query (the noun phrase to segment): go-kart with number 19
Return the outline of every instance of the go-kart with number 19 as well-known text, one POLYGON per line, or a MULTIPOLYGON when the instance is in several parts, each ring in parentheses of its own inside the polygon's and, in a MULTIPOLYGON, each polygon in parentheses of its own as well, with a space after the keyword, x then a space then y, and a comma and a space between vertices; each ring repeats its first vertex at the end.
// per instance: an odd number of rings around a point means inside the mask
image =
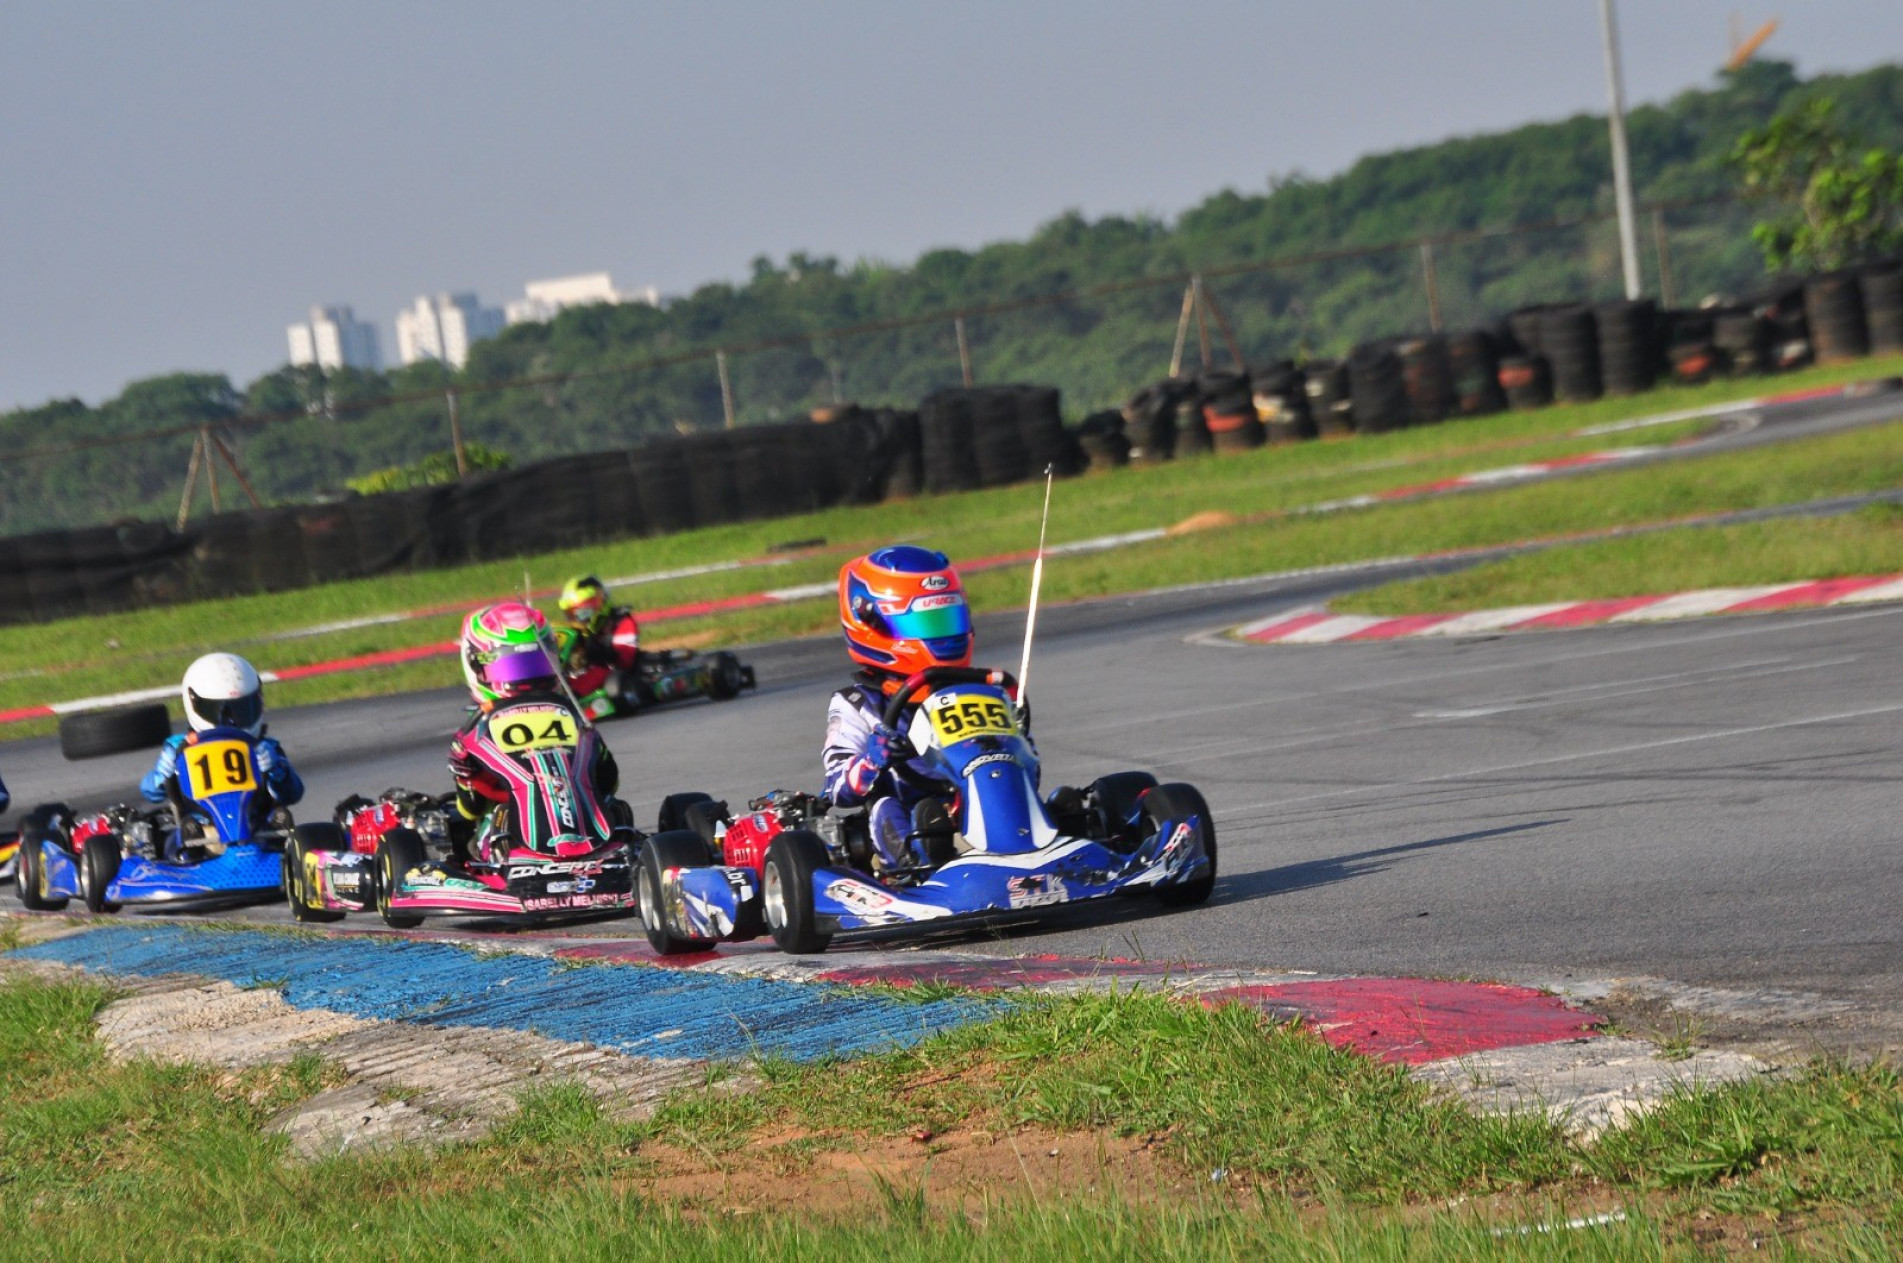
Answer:
POLYGON ((393 789, 376 801, 348 800, 339 806, 339 824, 299 828, 286 867, 285 894, 294 916, 301 921, 333 921, 352 911, 377 911, 392 928, 414 928, 428 916, 463 915, 542 916, 632 909, 636 904, 632 868, 641 837, 619 803, 602 803, 593 791, 589 773, 599 736, 566 704, 538 699, 503 703, 464 739, 468 752, 509 786, 511 798, 485 815, 462 862, 446 854, 446 803, 420 795, 393 789))
POLYGON ((640 866, 642 914, 650 944, 666 955, 770 933, 781 950, 800 954, 822 952, 836 934, 907 927, 935 928, 960 919, 985 919, 1112 896, 1150 892, 1167 905, 1197 905, 1209 897, 1216 875, 1216 829, 1200 793, 1187 784, 1160 785, 1146 772, 1105 776, 1055 809, 1038 798, 1038 757, 1020 729, 1009 673, 943 666, 915 673, 889 698, 883 721, 901 730, 924 762, 957 789, 948 812, 930 797, 914 813, 910 863, 887 867, 872 845, 864 812, 843 812, 810 795, 778 791, 753 803, 751 814, 733 821, 706 805, 688 813, 701 832, 651 837, 640 866))
POLYGON ((294 826, 288 810, 264 808, 253 737, 243 729, 216 727, 199 732, 179 753, 180 772, 170 803, 155 809, 123 805, 78 818, 64 803, 38 807, 23 822, 16 878, 20 901, 30 910, 59 910, 76 897, 93 913, 113 912, 122 907, 204 908, 269 898, 280 890, 283 853, 294 826))

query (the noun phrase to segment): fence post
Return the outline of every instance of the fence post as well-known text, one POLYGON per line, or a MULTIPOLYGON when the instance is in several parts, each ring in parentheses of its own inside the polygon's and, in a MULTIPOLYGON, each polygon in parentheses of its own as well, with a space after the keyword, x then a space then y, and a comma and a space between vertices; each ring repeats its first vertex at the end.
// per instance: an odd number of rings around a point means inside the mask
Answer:
POLYGON ((1238 341, 1222 307, 1215 294, 1213 288, 1205 285, 1202 290, 1202 296, 1215 319, 1233 360, 1237 373, 1246 372, 1245 361, 1238 341))
POLYGON ((725 429, 735 429, 735 409, 724 349, 717 349, 715 358, 722 399, 725 429))
POLYGON ((198 441, 203 455, 203 467, 206 474, 213 513, 222 512, 221 496, 215 464, 212 459, 209 427, 201 427, 198 441))
POLYGON ((1212 365, 1211 344, 1206 312, 1206 305, 1203 300, 1203 281, 1198 273, 1192 277, 1191 283, 1199 341, 1199 348, 1202 368, 1207 371, 1212 365))
POLYGON ((1652 226, 1659 273, 1661 307, 1670 308, 1676 306, 1676 298, 1664 211, 1664 207, 1654 207, 1652 211, 1652 226))
POLYGON ((187 474, 176 520, 176 530, 183 531, 188 520, 190 512, 201 460, 206 458, 203 430, 195 437, 188 462, 187 474))
POLYGON ((1438 334, 1443 328, 1441 305, 1438 287, 1435 257, 1431 240, 1422 240, 1419 247, 1429 311, 1430 330, 1438 334))
POLYGON ((954 317, 953 323, 961 371, 962 384, 966 388, 971 388, 974 383, 973 373, 964 317, 960 315, 954 317))
POLYGON ((1169 367, 1168 375, 1172 380, 1180 375, 1182 357, 1185 348, 1188 329, 1195 304, 1196 290, 1193 280, 1185 289, 1169 367))
POLYGON ((470 472, 459 413, 459 394, 452 386, 446 390, 446 397, 454 458, 458 477, 464 477, 470 472))

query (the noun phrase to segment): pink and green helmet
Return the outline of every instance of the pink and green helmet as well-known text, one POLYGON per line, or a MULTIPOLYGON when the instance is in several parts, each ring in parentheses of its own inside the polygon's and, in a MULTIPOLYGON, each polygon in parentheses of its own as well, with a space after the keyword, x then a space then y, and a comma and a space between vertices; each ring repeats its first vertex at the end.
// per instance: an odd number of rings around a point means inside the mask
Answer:
POLYGON ((492 703, 526 691, 554 687, 557 668, 546 619, 540 612, 522 602, 502 602, 478 608, 466 618, 461 637, 461 658, 465 678, 473 698, 479 703, 492 703))

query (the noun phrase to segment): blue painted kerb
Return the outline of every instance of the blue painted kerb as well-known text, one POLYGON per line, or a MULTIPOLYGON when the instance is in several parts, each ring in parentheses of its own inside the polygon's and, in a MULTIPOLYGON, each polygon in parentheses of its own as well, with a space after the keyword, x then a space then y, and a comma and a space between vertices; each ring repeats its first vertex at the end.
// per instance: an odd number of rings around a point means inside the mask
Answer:
POLYGON ((837 987, 632 966, 570 967, 549 958, 515 954, 482 957, 462 947, 438 943, 363 939, 307 939, 245 931, 212 931, 157 924, 110 926, 14 950, 13 958, 61 963, 119 975, 197 974, 245 986, 272 985, 295 1007, 329 1009, 361 1018, 520 1030, 640 1056, 703 1059, 774 1055, 800 1060, 903 1046, 995 1013, 996 1003, 960 999, 908 1004, 837 987))

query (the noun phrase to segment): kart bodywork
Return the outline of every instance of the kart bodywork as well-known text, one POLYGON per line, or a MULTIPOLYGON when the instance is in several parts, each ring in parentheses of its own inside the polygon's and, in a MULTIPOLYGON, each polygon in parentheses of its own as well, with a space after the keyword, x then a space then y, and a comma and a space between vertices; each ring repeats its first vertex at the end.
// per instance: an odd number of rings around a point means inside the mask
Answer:
POLYGON ((1071 791, 1056 811, 1038 796, 1038 758, 1020 728, 1007 674, 941 667, 912 677, 891 700, 885 720, 892 726, 910 708, 904 731, 920 758, 943 777, 940 794, 956 786, 948 812, 929 799, 915 812, 907 862, 885 863, 871 842, 864 812, 838 812, 822 799, 780 791, 754 802, 748 815, 733 820, 703 817, 703 846, 717 852, 718 863, 681 863, 693 848, 652 838, 642 868, 644 918, 651 943, 663 952, 700 949, 769 931, 784 951, 820 952, 836 933, 910 926, 931 927, 965 918, 992 918, 1119 895, 1151 892, 1169 904, 1201 903, 1213 887, 1216 861, 1215 830, 1201 795, 1188 785, 1161 785, 1144 772, 1103 777, 1085 791, 1071 791))
POLYGON ((283 851, 294 824, 284 809, 266 810, 254 754, 254 739, 240 729, 214 728, 197 734, 180 752, 180 772, 172 802, 157 809, 121 805, 80 817, 62 803, 37 807, 23 823, 16 881, 22 903, 30 909, 57 910, 76 897, 96 914, 126 907, 205 908, 269 898, 281 888, 283 851))
MULTIPOLYGON (((612 705, 615 717, 632 715, 661 704, 701 697, 719 701, 730 700, 742 691, 757 688, 754 669, 729 652, 719 651, 701 655, 689 650, 639 651, 632 668, 613 670, 591 692, 598 689, 612 705)), ((581 680, 572 678, 578 692, 582 692, 581 680)))
POLYGON ((464 737, 464 748, 509 787, 510 799, 487 812, 461 859, 450 852, 446 801, 392 789, 373 802, 359 799, 340 804, 336 825, 301 828, 291 848, 284 893, 296 918, 307 921, 332 921, 351 911, 377 911, 392 927, 411 928, 430 915, 486 915, 528 917, 623 910, 634 907, 633 859, 640 837, 628 820, 614 816, 595 794, 590 777, 599 736, 565 702, 553 699, 524 699, 498 706, 464 737))

